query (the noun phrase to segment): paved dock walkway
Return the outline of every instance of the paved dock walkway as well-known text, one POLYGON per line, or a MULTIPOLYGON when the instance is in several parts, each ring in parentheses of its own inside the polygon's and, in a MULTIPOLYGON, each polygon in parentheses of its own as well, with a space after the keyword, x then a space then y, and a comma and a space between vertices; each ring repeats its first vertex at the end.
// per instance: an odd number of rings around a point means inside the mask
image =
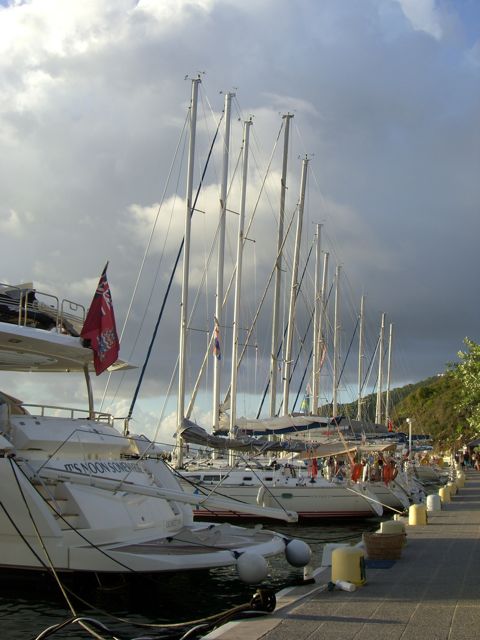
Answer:
MULTIPOLYGON (((214 640, 447 640, 480 640, 480 472, 468 471, 465 485, 440 512, 428 514, 428 526, 407 526, 407 544, 400 559, 387 569, 367 569, 367 583, 352 593, 336 590, 329 592, 323 584, 295 587, 279 598, 276 611, 265 617, 230 623, 205 637, 214 640)), ((330 569, 319 577, 324 584, 330 580, 330 569)))

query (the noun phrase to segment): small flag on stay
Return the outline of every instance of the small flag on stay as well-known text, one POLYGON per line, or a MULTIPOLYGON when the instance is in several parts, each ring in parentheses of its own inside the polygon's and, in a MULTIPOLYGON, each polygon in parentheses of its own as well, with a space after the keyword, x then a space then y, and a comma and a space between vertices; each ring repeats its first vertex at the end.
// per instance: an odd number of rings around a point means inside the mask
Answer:
POLYGON ((310 411, 310 398, 311 397, 306 394, 305 394, 301 403, 300 410, 302 412, 307 415, 310 411))
POLYGON ((99 375, 117 360, 119 352, 119 342, 117 334, 111 295, 106 273, 108 265, 108 262, 102 273, 95 293, 81 332, 80 337, 90 341, 90 346, 94 353, 94 366, 96 374, 99 375))
POLYGON ((310 411, 310 402, 312 393, 310 383, 307 383, 306 390, 306 392, 302 401, 300 409, 303 413, 308 414, 310 411))
POLYGON ((217 319, 215 316, 214 320, 214 324, 213 347, 213 355, 218 359, 216 360, 221 360, 221 352, 220 337, 220 333, 219 324, 217 319))

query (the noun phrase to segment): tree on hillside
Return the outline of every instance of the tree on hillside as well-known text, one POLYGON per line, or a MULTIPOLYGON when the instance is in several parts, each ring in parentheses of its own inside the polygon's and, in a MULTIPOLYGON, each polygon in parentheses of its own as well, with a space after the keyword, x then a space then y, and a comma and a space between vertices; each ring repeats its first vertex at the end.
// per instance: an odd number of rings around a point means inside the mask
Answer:
POLYGON ((466 419, 466 413, 457 406, 461 384, 449 370, 443 374, 417 384, 407 396, 394 406, 392 414, 395 418, 395 422, 400 425, 406 430, 406 417, 412 418, 413 426, 413 433, 431 434, 436 449, 441 450, 455 449, 471 439, 470 427, 466 419))
MULTIPOLYGON (((461 394, 460 389, 461 383, 450 370, 443 373, 415 383, 392 389, 391 396, 390 416, 395 429, 407 433, 409 428, 407 418, 412 420, 412 434, 429 434, 432 438, 436 449, 440 451, 455 450, 475 437, 476 431, 471 428, 466 418, 466 411, 458 408, 458 401, 461 394)), ((364 418, 367 422, 374 419, 377 394, 373 393, 363 398, 364 418)), ((357 410, 357 402, 339 406, 339 412, 347 417, 354 418, 357 410)), ((330 415, 331 407, 323 406, 320 411, 321 415, 330 415)), ((385 401, 385 393, 382 393, 383 401, 385 401)))
POLYGON ((453 376, 460 382, 459 393, 459 399, 457 406, 461 411, 465 413, 466 419, 471 429, 471 434, 473 438, 480 430, 480 346, 468 338, 464 338, 464 343, 467 349, 458 353, 460 361, 457 365, 452 365, 452 370, 453 376))

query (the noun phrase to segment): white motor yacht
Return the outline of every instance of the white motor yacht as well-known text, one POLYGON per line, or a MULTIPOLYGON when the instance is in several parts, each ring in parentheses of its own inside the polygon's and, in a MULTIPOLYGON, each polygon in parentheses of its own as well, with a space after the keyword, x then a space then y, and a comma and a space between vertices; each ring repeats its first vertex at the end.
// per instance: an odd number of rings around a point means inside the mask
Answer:
MULTIPOLYGON (((33 287, 0 285, 0 369, 9 372, 65 372, 78 383, 78 372, 83 373, 87 382, 88 405, 82 411, 77 408, 26 404, 5 393, 0 394, 0 565, 5 569, 39 570, 51 569, 57 572, 108 573, 168 572, 236 565, 239 558, 248 556, 266 565, 264 558, 285 552, 288 560, 290 540, 269 530, 243 528, 227 524, 194 523, 192 506, 198 499, 184 491, 162 458, 141 458, 133 439, 112 416, 94 411, 90 380, 93 352, 79 336, 84 318, 65 313, 72 305, 52 296, 40 295, 33 287)), ((215 510, 227 511, 232 508, 231 501, 213 496, 204 503, 215 510)), ((258 507, 258 511, 269 512, 277 518, 295 522, 297 514, 258 507)), ((117 361, 110 369, 121 368, 125 364, 117 361)), ((293 559, 299 567, 304 559, 293 559)))

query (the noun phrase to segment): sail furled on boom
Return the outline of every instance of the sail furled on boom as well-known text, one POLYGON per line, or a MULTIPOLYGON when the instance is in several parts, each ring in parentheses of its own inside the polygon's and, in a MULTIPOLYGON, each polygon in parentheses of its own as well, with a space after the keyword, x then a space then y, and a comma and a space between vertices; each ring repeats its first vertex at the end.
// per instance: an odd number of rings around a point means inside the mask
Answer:
MULTIPOLYGON (((296 440, 268 441, 268 439, 249 436, 244 436, 236 438, 231 438, 209 434, 201 427, 185 418, 181 434, 185 442, 202 446, 226 451, 230 450, 259 453, 272 452, 284 452, 300 454, 308 454, 311 458, 312 448, 312 443, 308 441, 296 440)), ((347 444, 336 441, 323 444, 316 443, 314 449, 315 457, 327 457, 331 455, 338 455, 357 448, 356 444, 347 444)))

